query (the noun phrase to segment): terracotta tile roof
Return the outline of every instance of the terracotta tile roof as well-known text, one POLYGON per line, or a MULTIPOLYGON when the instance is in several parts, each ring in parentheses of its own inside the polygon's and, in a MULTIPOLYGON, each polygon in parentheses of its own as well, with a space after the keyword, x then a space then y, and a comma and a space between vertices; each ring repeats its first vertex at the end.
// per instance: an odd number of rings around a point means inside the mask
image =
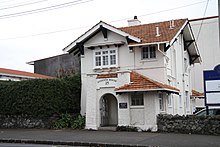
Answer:
MULTIPOLYGON (((173 20, 174 22, 174 26, 171 30, 170 25, 170 21, 161 22, 155 23, 145 24, 141 25, 133 26, 118 28, 119 29, 129 34, 139 38, 143 41, 142 42, 138 44, 147 43, 160 42, 171 41, 177 33, 187 20, 188 19, 179 19, 177 20, 173 20), (156 36, 156 27, 159 27, 159 30, 160 36, 156 36)), ((135 44, 137 44, 136 42, 135 44)))
POLYGON ((115 89, 115 90, 120 92, 121 91, 137 91, 135 90, 140 91, 147 91, 158 90, 162 90, 173 91, 177 93, 179 92, 179 89, 176 88, 168 85, 167 84, 163 84, 153 80, 134 71, 133 70, 130 74, 130 78, 131 82, 132 83, 126 84, 125 85, 115 89))
POLYGON ((192 90, 192 95, 190 96, 197 97, 203 97, 204 95, 204 94, 199 92, 195 90, 192 90))
POLYGON ((117 78, 117 73, 110 73, 108 74, 99 74, 97 75, 97 79, 102 78, 117 78))
POLYGON ((36 78, 51 79, 56 77, 54 77, 48 76, 39 74, 33 73, 23 71, 8 69, 4 68, 0 68, 0 76, 2 74, 6 74, 19 76, 32 77, 36 78))

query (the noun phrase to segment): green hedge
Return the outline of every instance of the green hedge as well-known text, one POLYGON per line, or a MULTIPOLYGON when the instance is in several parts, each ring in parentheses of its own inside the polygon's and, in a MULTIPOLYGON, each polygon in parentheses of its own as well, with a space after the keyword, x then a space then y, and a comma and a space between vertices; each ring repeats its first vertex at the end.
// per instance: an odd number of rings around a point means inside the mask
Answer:
POLYGON ((0 82, 0 114, 5 115, 29 115, 35 117, 45 117, 55 115, 53 114, 59 115, 63 113, 73 113, 75 114, 80 112, 80 99, 81 89, 80 76, 69 76, 71 77, 66 77, 59 79, 38 79, 28 80, 16 82, 12 81, 4 82, 0 82))

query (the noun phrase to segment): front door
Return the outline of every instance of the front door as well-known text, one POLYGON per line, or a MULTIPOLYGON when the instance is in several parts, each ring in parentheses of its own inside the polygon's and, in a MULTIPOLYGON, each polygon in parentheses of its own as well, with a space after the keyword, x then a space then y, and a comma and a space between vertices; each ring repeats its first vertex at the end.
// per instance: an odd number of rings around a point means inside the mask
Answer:
POLYGON ((101 98, 100 103, 100 115, 101 123, 100 125, 101 127, 106 126, 117 126, 118 122, 118 107, 117 100, 115 96, 111 94, 106 94, 101 98))
POLYGON ((101 100, 101 105, 100 109, 101 117, 101 126, 107 126, 108 124, 108 112, 109 114, 108 107, 108 101, 106 97, 104 95, 103 98, 101 100))

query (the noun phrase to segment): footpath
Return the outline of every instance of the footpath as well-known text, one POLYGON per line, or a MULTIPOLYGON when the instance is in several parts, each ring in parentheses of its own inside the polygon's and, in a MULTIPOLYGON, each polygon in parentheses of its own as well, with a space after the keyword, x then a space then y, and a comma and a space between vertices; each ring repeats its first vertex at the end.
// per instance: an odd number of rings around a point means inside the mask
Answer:
POLYGON ((58 145, 81 146, 88 146, 111 147, 141 147, 145 146, 150 147, 154 146, 167 147, 210 147, 220 147, 220 136, 203 135, 187 134, 162 133, 137 132, 125 132, 103 131, 99 131, 77 130, 55 130, 33 129, 0 129, 0 143, 18 143, 37 144, 58 145))

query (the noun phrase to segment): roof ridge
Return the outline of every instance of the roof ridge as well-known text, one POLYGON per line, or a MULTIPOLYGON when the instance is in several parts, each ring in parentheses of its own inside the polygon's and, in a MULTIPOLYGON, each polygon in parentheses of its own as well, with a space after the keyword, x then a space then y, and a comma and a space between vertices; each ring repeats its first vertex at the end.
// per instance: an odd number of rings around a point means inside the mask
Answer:
MULTIPOLYGON (((156 26, 156 24, 165 23, 170 21, 172 20, 168 20, 164 21, 161 21, 149 23, 141 24, 132 26, 118 27, 117 29, 131 28, 134 27, 140 27, 146 25, 151 25, 155 24, 156 26)), ((174 21, 179 20, 188 20, 188 18, 184 18, 180 19, 173 19, 174 21)))

